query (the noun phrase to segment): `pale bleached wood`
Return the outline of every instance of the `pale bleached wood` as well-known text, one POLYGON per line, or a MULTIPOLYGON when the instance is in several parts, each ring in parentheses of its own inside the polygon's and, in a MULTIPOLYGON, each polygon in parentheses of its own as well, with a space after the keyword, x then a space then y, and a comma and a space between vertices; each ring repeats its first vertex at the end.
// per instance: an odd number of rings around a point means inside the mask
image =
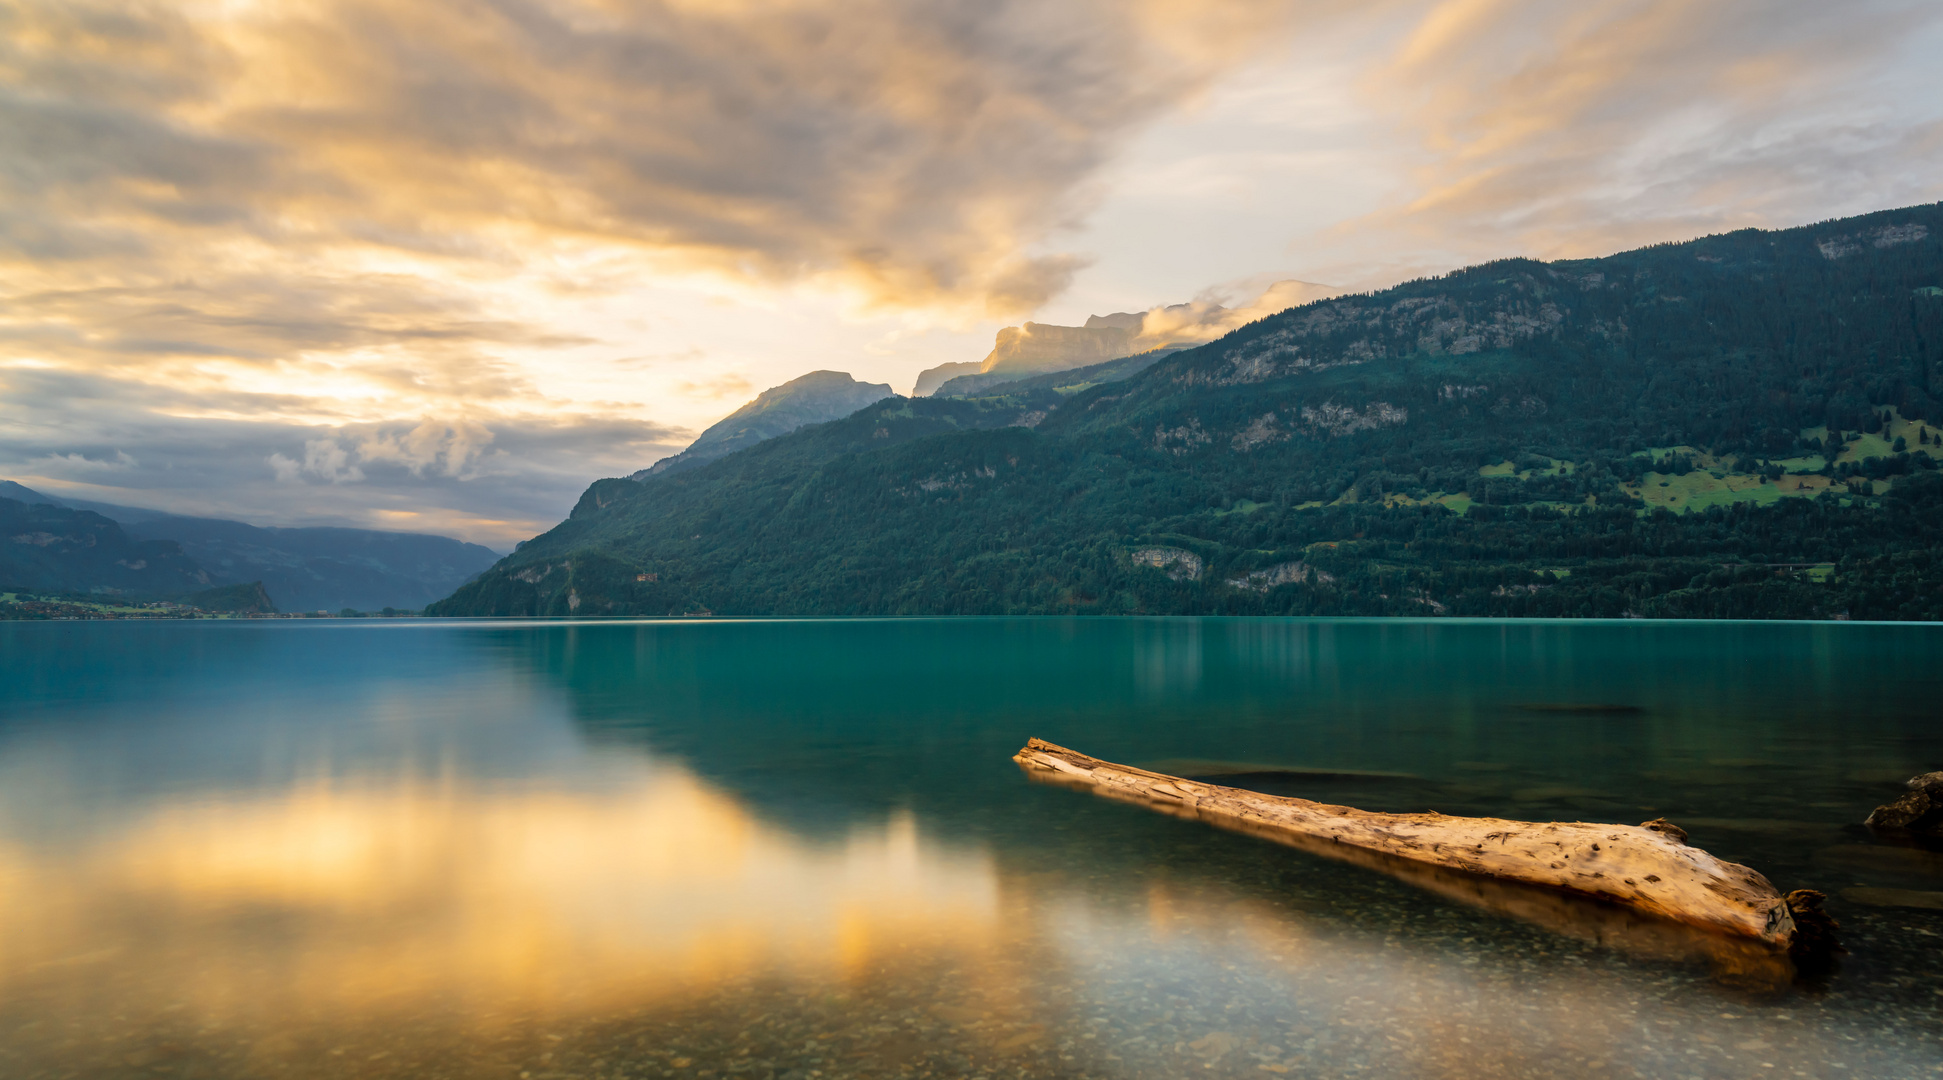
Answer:
POLYGON ((1034 738, 1013 759, 1034 778, 1090 789, 1096 793, 1269 838, 1326 856, 1373 866, 1371 855, 1533 885, 1617 904, 1708 931, 1731 935, 1783 952, 1793 943, 1796 927, 1786 900, 1765 877, 1748 867, 1720 860, 1668 832, 1646 827, 1576 822, 1535 823, 1502 819, 1455 817, 1432 812, 1405 814, 1379 813, 1197 782, 1101 760, 1034 738))

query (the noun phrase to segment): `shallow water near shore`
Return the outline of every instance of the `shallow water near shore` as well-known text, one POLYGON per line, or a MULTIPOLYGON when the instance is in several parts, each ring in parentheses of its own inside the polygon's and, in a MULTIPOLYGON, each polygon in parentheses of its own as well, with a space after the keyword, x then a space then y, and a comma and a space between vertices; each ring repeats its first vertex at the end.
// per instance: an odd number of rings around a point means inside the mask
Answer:
POLYGON ((1943 1074, 1943 850, 1872 835, 1858 823, 1912 774, 1943 767, 1943 627, 1805 624, 969 619, 856 621, 0 623, 0 1077, 832 1078, 858 1076, 1895 1077, 1943 1074), (1717 856, 1754 866, 1781 887, 1824 890, 1850 952, 1825 973, 1773 966, 1603 910, 1414 883, 1025 779, 1009 756, 1035 735, 1114 761, 1173 767, 1237 786, 1377 809, 1629 823, 1664 815, 1717 856))

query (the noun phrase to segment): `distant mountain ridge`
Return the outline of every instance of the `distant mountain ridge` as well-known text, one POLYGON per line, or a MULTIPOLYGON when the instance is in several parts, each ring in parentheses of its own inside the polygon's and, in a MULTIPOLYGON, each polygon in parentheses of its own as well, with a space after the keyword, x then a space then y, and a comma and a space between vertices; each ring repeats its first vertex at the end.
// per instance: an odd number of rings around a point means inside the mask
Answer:
POLYGON ((28 505, 42 504, 57 506, 68 505, 60 500, 50 497, 11 480, 0 480, 0 498, 16 500, 28 505))
POLYGON ((58 500, 12 481, 0 481, 0 584, 84 593, 99 592, 156 599, 217 588, 261 585, 269 597, 247 601, 257 609, 273 604, 285 611, 416 610, 445 595, 491 565, 499 557, 488 548, 442 536, 334 527, 266 527, 82 500, 58 500))
POLYGON ((208 572, 216 584, 260 582, 283 611, 375 611, 387 607, 414 611, 442 597, 497 561, 498 555, 486 547, 443 536, 336 527, 259 527, 233 521, 169 515, 145 519, 124 525, 129 535, 141 539, 173 541, 208 572))
POLYGON ((131 537, 118 523, 94 512, 54 505, 41 495, 32 504, 9 496, 20 484, 0 490, 0 586, 151 598, 178 596, 210 588, 216 581, 174 542, 131 537))
POLYGON ((865 384, 842 372, 818 370, 766 390, 722 420, 710 426, 686 449, 630 476, 635 480, 692 468, 734 452, 812 424, 838 419, 894 394, 888 384, 865 384))

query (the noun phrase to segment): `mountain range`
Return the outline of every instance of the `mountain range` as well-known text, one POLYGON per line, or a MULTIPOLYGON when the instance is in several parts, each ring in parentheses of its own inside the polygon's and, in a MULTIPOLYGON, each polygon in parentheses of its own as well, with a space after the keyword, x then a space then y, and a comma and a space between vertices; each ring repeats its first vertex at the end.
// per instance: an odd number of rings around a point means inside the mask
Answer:
POLYGON ((1315 300, 1242 325, 1203 345, 1023 378, 956 397, 892 398, 681 470, 594 483, 571 517, 428 610, 440 614, 1262 613, 1943 618, 1943 432, 1943 207, 1932 204, 1782 231, 1748 230, 1580 261, 1503 260, 1371 293, 1315 300))
POLYGON ((47 496, 13 481, 0 481, 0 584, 20 588, 152 598, 179 597, 232 586, 260 587, 243 598, 251 605, 262 606, 258 593, 282 611, 417 609, 447 594, 499 557, 482 546, 440 536, 333 527, 262 528, 234 521, 175 515, 159 511, 47 496))
POLYGON ((218 582, 173 542, 131 537, 118 523, 96 513, 60 506, 47 497, 8 480, 0 490, 0 586, 75 593, 104 593, 148 598, 185 595, 210 588, 218 582))

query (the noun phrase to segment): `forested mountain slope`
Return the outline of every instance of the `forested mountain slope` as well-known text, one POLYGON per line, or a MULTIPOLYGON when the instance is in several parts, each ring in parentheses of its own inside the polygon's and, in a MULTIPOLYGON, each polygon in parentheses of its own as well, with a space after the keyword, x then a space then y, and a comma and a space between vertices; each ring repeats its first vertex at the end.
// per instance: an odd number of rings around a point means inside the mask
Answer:
POLYGON ((1943 483, 1934 470, 1943 453, 1943 206, 1925 206, 1774 233, 1751 230, 1583 261, 1502 261, 1372 294, 1323 300, 1272 316, 1113 383, 1033 388, 1012 397, 884 402, 678 476, 596 483, 570 521, 533 541, 433 610, 448 614, 1078 612, 1943 617, 1943 483))
POLYGON ((0 480, 0 499, 22 504, 11 509, 0 507, 0 525, 13 520, 20 524, 0 531, 0 554, 0 585, 146 598, 171 598, 217 586, 235 586, 237 599, 226 608, 197 604, 207 610, 266 609, 277 603, 292 611, 399 608, 414 611, 443 596, 494 563, 491 549, 442 536, 335 527, 258 527, 235 521, 175 515, 162 511, 48 496, 12 481, 0 480), (267 588, 270 599, 257 596, 267 588))
POLYGON ((286 611, 377 611, 387 607, 414 611, 443 596, 489 566, 497 556, 488 548, 443 536, 324 526, 298 527, 259 527, 233 521, 158 514, 123 523, 132 538, 175 542, 208 573, 210 580, 222 585, 260 583, 286 611))
POLYGON ((117 522, 90 511, 0 497, 0 586, 150 598, 179 595, 208 588, 214 580, 173 541, 131 538, 117 522))

